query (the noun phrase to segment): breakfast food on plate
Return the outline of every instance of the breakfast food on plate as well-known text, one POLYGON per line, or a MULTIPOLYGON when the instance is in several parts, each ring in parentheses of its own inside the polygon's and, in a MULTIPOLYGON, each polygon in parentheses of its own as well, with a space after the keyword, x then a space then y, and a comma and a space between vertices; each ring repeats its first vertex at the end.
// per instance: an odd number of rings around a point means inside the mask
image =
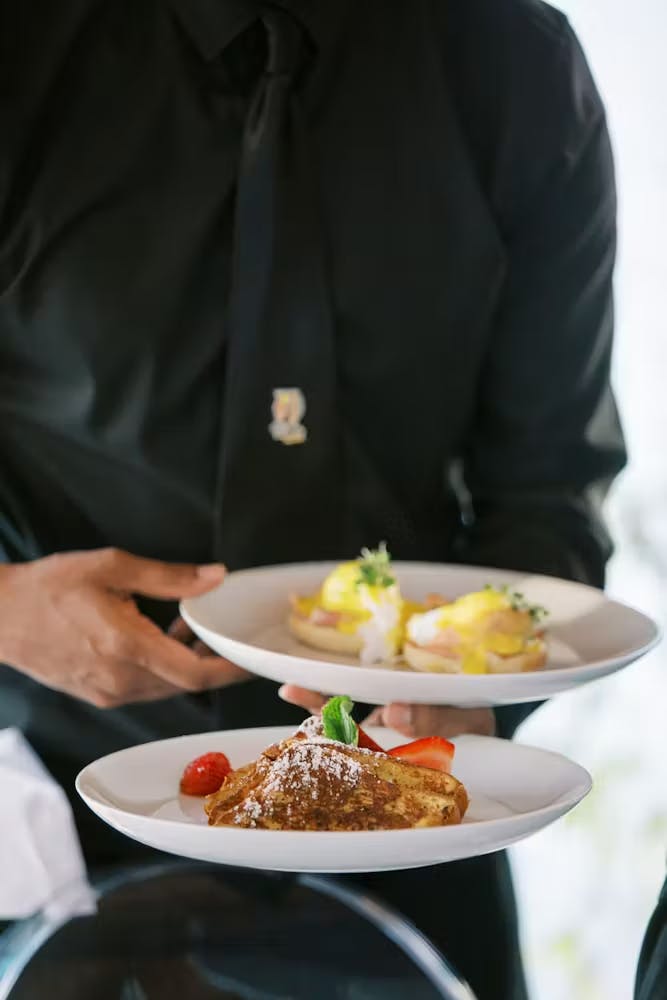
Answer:
POLYGON ((377 550, 363 549, 359 559, 340 564, 327 576, 318 592, 309 596, 292 596, 288 625, 292 634, 309 646, 335 653, 357 656, 362 664, 391 663, 425 672, 474 674, 529 671, 541 668, 546 662, 547 645, 544 630, 539 626, 547 613, 544 608, 530 604, 507 587, 486 586, 483 590, 465 594, 451 601, 436 594, 427 595, 422 605, 402 596, 386 545, 382 542, 377 550))
POLYGON ((546 612, 543 608, 528 604, 521 594, 512 592, 506 587, 487 586, 484 590, 463 595, 451 602, 423 613, 414 614, 407 623, 403 655, 409 665, 418 671, 473 674, 529 671, 539 669, 545 664, 547 649, 544 631, 539 626, 546 612))
POLYGON ((424 606, 405 601, 402 597, 391 564, 391 558, 384 543, 376 550, 363 549, 359 559, 339 565, 323 582, 319 592, 310 596, 292 596, 291 601, 291 612, 288 623, 291 633, 311 647, 336 653, 358 656, 363 664, 394 660, 402 647, 405 621, 412 612, 424 610, 424 606))
POLYGON ((400 758, 343 744, 338 745, 299 733, 293 737, 265 750, 257 761, 236 773, 205 803, 210 825, 292 830, 377 830, 446 825, 460 822, 467 803, 467 797, 462 785, 449 774, 411 763, 400 758))
POLYGON ((323 708, 321 717, 309 717, 294 735, 265 749, 259 758, 228 774, 218 791, 206 797, 205 808, 210 825, 279 830, 348 831, 402 829, 460 824, 469 803, 465 787, 448 772, 455 749, 449 741, 436 737, 403 745, 388 751, 363 747, 364 738, 368 740, 351 717, 352 703, 347 697, 332 698, 323 708))

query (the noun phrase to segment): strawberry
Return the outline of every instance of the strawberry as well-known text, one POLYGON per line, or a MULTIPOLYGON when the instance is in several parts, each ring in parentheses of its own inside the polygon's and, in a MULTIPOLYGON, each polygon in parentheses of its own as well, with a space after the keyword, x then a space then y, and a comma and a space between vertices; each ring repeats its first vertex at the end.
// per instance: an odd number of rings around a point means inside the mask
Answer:
POLYGON ((450 771, 455 751, 455 745, 442 737, 432 736, 413 741, 409 743, 395 747, 387 751, 389 755, 401 758, 414 764, 446 772, 450 771))
POLYGON ((368 749, 377 752, 384 752, 382 747, 380 747, 359 725, 358 730, 358 747, 368 749))
POLYGON ((205 796, 218 791, 232 770, 229 760, 222 752, 208 752, 191 761, 185 768, 180 783, 180 791, 184 794, 195 796, 205 796))

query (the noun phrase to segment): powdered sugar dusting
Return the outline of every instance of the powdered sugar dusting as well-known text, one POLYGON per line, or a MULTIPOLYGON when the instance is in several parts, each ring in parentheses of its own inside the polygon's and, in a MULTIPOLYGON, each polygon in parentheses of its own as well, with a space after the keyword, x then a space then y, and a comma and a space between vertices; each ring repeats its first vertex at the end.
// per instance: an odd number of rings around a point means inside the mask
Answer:
POLYGON ((291 742, 275 760, 264 757, 260 762, 264 772, 259 794, 251 791, 235 810, 234 823, 256 828, 264 818, 281 815, 288 819, 293 815, 299 815, 305 807, 335 808, 358 785, 363 773, 363 766, 336 748, 336 743, 319 737, 313 737, 291 742))
POLYGON ((323 778, 337 784, 342 790, 354 788, 358 784, 362 771, 361 764, 334 748, 336 744, 318 740, 307 740, 290 746, 271 766, 265 788, 267 792, 294 790, 299 789, 316 797, 319 785, 323 778))
MULTIPOLYGON (((256 820, 260 818, 262 814, 262 804, 255 798, 253 794, 250 794, 245 800, 242 805, 242 809, 246 816, 250 821, 250 825, 256 825, 256 820)), ((242 822, 242 816, 238 812, 235 818, 235 822, 239 824, 242 822)))
POLYGON ((313 715, 306 718, 299 728, 298 732, 304 733, 308 736, 323 736, 324 732, 323 722, 321 716, 313 715))

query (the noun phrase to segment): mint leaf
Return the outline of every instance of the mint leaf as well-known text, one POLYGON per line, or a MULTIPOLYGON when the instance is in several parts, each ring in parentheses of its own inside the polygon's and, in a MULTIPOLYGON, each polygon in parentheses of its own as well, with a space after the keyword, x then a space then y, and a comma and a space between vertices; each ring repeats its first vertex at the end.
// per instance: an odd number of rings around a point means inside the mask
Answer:
POLYGON ((321 714, 324 734, 326 738, 347 744, 356 746, 358 742, 358 728, 351 714, 354 704, 348 696, 337 696, 332 698, 323 706, 321 714))

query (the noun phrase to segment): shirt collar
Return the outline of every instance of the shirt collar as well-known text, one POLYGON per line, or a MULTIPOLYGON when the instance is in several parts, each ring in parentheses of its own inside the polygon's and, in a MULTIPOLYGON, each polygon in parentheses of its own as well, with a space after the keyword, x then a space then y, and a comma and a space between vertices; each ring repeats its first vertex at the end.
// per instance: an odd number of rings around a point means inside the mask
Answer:
MULTIPOLYGON (((169 0, 170 5, 189 36, 206 60, 214 58, 242 31, 260 15, 263 8, 268 5, 258 0, 169 0)), ((282 7, 302 22, 319 48, 326 47, 334 41, 342 20, 343 3, 338 0, 274 0, 275 5, 282 7)))

